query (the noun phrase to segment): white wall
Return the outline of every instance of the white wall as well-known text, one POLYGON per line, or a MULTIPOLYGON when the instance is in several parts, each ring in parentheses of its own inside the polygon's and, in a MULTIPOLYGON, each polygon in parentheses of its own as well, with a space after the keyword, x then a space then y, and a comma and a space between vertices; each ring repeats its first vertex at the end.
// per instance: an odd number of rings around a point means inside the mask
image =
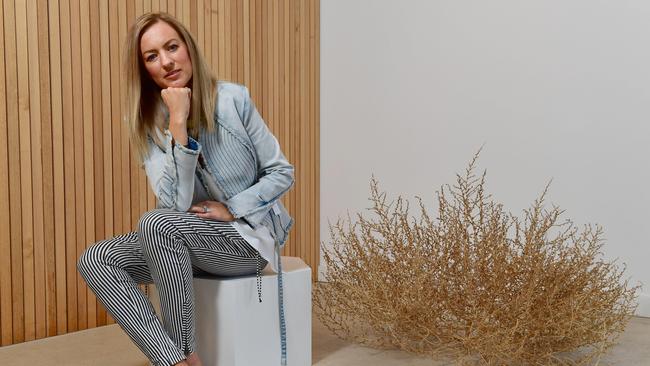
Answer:
POLYGON ((391 195, 423 196, 432 208, 434 193, 442 184, 452 183, 456 172, 461 172, 476 150, 485 143, 478 167, 488 170, 487 188, 508 210, 519 212, 533 202, 548 181, 553 178, 548 202, 560 205, 577 224, 598 223, 606 228, 605 258, 624 261, 633 283, 644 283, 637 314, 650 316, 650 147, 650 1, 545 0, 475 0, 321 0, 321 240, 328 244, 328 220, 368 207, 369 179, 373 173, 391 195))

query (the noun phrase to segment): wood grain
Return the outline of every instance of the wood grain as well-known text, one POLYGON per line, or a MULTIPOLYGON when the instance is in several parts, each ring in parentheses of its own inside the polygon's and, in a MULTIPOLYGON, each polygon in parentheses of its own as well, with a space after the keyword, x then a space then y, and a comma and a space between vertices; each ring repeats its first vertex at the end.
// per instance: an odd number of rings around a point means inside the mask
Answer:
POLYGON ((75 220, 76 237, 74 256, 69 259, 68 266, 76 282, 77 290, 77 330, 87 329, 87 310, 86 297, 87 287, 76 269, 76 260, 83 252, 85 245, 85 205, 84 188, 85 184, 84 173, 85 160, 84 155, 84 141, 83 104, 82 75, 79 71, 82 63, 81 56, 80 2, 81 0, 70 0, 70 33, 72 84, 72 91, 73 129, 74 133, 72 133, 74 170, 75 220))
POLYGON ((74 116, 73 97, 72 40, 71 29, 70 0, 61 0, 59 4, 61 39, 61 64, 62 86, 63 122, 63 138, 64 172, 66 235, 65 246, 66 258, 65 262, 66 274, 66 288, 67 300, 65 308, 67 312, 67 332, 78 330, 77 288, 76 270, 75 266, 77 255, 77 228, 75 172, 74 116))
POLYGON ((45 301, 40 301, 46 297, 45 286, 45 256, 44 235, 43 174, 43 158, 41 153, 42 125, 41 95, 42 91, 41 84, 41 59, 39 55, 39 28, 37 3, 29 1, 26 4, 26 25, 28 19, 35 20, 28 28, 27 36, 29 87, 29 115, 31 131, 29 138, 30 142, 32 191, 33 245, 33 289, 34 328, 33 339, 43 338, 46 334, 46 316, 45 301))
POLYGON ((67 299, 65 262, 66 264, 66 229, 64 167, 63 138, 62 78, 61 52, 59 4, 57 0, 49 2, 48 14, 49 22, 50 64, 52 120, 52 159, 54 213, 55 284, 56 290, 56 334, 63 334, 67 332, 67 299))
MULTIPOLYGON (((112 134, 111 121, 112 123, 111 92, 110 53, 109 22, 109 7, 108 0, 99 0, 99 28, 100 42, 101 94, 102 113, 101 128, 103 136, 102 141, 103 152, 102 156, 104 192, 104 237, 111 237, 115 235, 113 209, 113 181, 112 152, 112 134)), ((98 325, 103 325, 107 323, 107 317, 106 310, 98 304, 97 315, 97 321, 98 325)))
MULTIPOLYGON (((55 235, 54 214, 55 209, 54 202, 53 152, 51 92, 49 37, 48 3, 38 1, 37 5, 38 47, 39 70, 40 75, 39 82, 41 105, 41 137, 40 141, 42 161, 42 188, 43 192, 42 205, 43 219, 43 226, 44 274, 45 288, 44 301, 39 301, 45 308, 45 336, 57 335, 56 293, 55 235)), ((37 338, 40 338, 41 330, 37 324, 37 338)))
POLYGON ((22 212, 21 189, 20 146, 18 91, 17 51, 16 46, 16 5, 14 1, 8 0, 3 2, 5 18, 4 33, 5 63, 6 93, 8 163, 9 189, 10 231, 11 249, 12 312, 13 344, 25 341, 24 310, 24 301, 22 239, 22 212))
MULTIPOLYGON (((0 258, 0 346, 8 345, 13 343, 12 312, 12 272, 10 230, 10 204, 5 204, 0 207, 0 252, 4 254, 0 258)), ((7 90, 5 73, 6 71, 5 63, 6 51, 4 47, 0 49, 0 172, 9 172, 7 145, 8 147, 7 126, 7 90)), ((8 174, 0 174, 0 201, 5 202, 10 202, 9 197, 9 183, 8 174)), ((5 43, 4 25, 4 6, 0 6, 0 39, 5 43)))

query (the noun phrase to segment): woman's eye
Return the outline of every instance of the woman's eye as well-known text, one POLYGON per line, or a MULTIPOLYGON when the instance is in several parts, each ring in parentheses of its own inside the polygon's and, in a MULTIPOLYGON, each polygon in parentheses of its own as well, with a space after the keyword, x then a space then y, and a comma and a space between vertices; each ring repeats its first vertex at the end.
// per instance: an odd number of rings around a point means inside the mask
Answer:
POLYGON ((174 44, 173 44, 169 46, 169 50, 171 51, 175 51, 178 47, 178 45, 174 44))
POLYGON ((152 54, 148 56, 144 59, 148 62, 150 62, 154 60, 155 59, 155 55, 153 54, 152 54))

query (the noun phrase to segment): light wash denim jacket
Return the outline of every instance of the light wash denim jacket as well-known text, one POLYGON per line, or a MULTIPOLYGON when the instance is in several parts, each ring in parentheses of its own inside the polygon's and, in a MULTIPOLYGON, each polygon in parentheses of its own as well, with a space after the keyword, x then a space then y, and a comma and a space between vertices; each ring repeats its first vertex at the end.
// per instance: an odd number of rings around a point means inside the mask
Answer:
POLYGON ((260 225, 266 226, 281 246, 283 246, 293 222, 286 209, 279 200, 294 184, 294 168, 285 158, 275 137, 271 133, 255 107, 245 86, 228 82, 217 82, 217 102, 214 115, 215 129, 211 132, 204 130, 199 131, 198 141, 189 138, 190 149, 177 143, 172 149, 172 137, 168 129, 160 136, 165 146, 158 146, 149 138, 149 154, 144 163, 146 173, 158 201, 158 207, 187 211, 197 197, 194 193, 199 152, 204 156, 209 179, 200 179, 209 194, 227 206, 235 218, 243 218, 254 228, 260 225), (215 184, 217 189, 211 189, 215 184))

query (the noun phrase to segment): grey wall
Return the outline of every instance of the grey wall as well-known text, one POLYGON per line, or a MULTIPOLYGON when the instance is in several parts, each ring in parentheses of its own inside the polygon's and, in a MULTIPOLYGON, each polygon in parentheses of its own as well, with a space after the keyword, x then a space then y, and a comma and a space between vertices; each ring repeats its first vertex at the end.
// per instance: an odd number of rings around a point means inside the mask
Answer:
POLYGON ((434 194, 441 184, 452 183, 456 172, 461 172, 476 150, 484 144, 478 167, 487 170, 487 189, 509 210, 521 213, 540 193, 548 181, 553 178, 548 203, 560 205, 577 224, 598 223, 606 229, 605 259, 617 258, 628 265, 627 273, 634 283, 644 282, 638 315, 650 316, 650 97, 650 1, 540 0, 498 0, 488 1, 438 0, 322 0, 321 11, 321 240, 328 245, 328 220, 368 208, 369 180, 373 172, 387 192, 411 198, 419 194, 433 208, 434 194))

